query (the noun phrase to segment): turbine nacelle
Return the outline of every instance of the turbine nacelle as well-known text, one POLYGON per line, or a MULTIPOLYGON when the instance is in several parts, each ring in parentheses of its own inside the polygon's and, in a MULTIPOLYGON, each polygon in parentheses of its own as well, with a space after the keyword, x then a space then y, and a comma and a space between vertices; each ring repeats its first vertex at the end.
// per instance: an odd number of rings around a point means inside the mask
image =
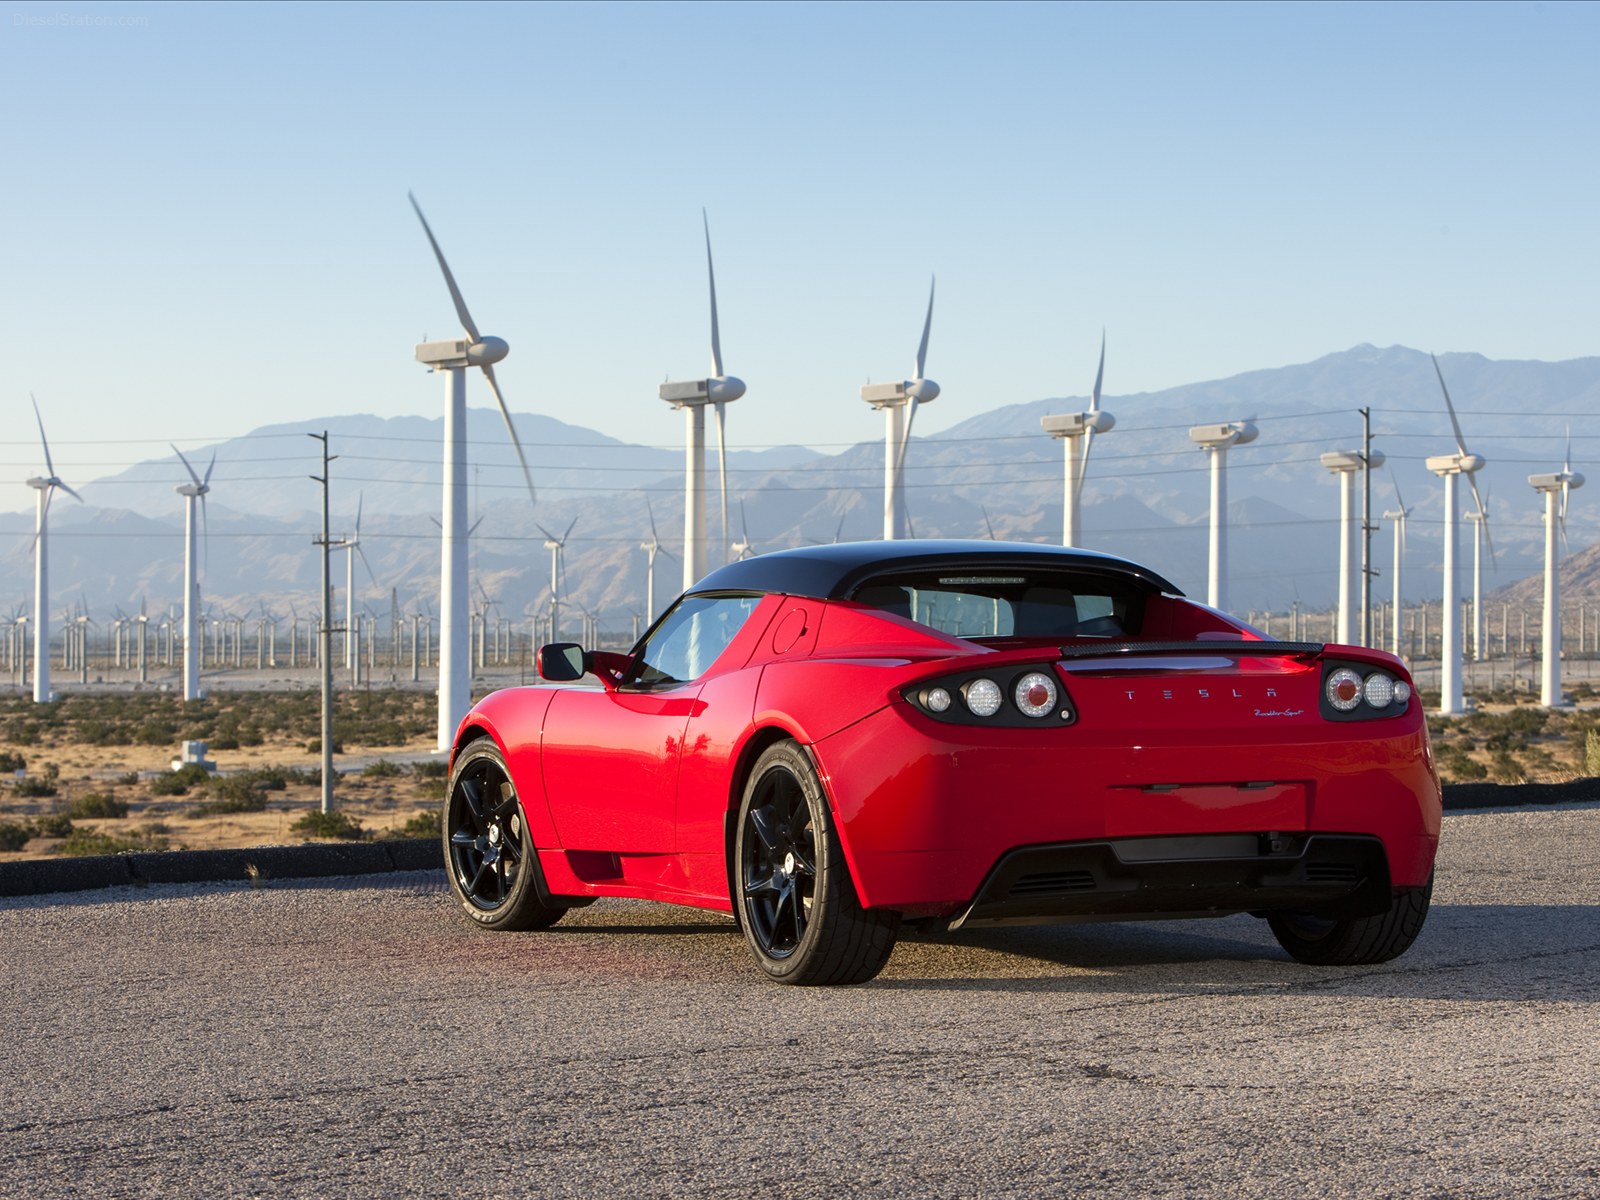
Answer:
POLYGON ((746 386, 741 379, 730 375, 698 380, 661 383, 658 390, 659 398, 678 407, 699 404, 723 404, 737 400, 745 394, 746 386))
POLYGON ((1041 418, 1041 428, 1054 437, 1074 437, 1089 433, 1105 433, 1114 428, 1115 418, 1111 413, 1103 411, 1050 415, 1041 418))
POLYGON ((1254 441, 1259 432, 1252 420, 1201 425, 1191 427, 1188 435, 1197 446, 1207 449, 1224 449, 1254 441))
POLYGON ((1359 450, 1326 452, 1320 455, 1320 462, 1323 467, 1335 473, 1345 473, 1361 470, 1365 464, 1376 468, 1384 463, 1385 457, 1381 451, 1373 450, 1369 459, 1364 457, 1359 450))
POLYGON ((1584 485, 1585 477, 1580 473, 1568 471, 1536 474, 1528 476, 1529 484, 1537 491, 1555 491, 1576 489, 1584 485))
POLYGON ((940 386, 932 379, 922 379, 863 385, 860 390, 861 398, 877 409, 915 402, 919 404, 931 402, 940 394, 940 386))
POLYGON ((1453 474, 1473 474, 1485 466, 1487 461, 1481 456, 1468 453, 1459 453, 1450 455, 1430 456, 1425 461, 1425 466, 1431 472, 1442 476, 1453 474))
POLYGON ((487 368, 507 357, 510 347, 504 339, 490 335, 475 341, 468 337, 449 339, 418 344, 415 349, 415 359, 433 368, 473 367, 487 368))

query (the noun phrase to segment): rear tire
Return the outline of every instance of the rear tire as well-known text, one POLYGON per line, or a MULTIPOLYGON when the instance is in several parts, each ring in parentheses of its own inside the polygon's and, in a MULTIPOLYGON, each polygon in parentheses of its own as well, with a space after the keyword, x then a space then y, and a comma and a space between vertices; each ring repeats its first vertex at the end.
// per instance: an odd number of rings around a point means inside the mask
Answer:
POLYGON ((790 740, 769 747, 757 761, 746 785, 733 840, 733 904, 742 931, 759 965, 773 981, 799 985, 853 984, 869 980, 881 970, 893 949, 900 920, 898 912, 863 909, 854 887, 819 778, 806 752, 790 740))
POLYGON ((547 904, 532 837, 501 750, 490 738, 479 738, 459 751, 446 793, 442 825, 443 850, 451 887, 468 917, 482 927, 497 930, 530 930, 551 926, 565 914, 566 908, 547 904))
POLYGON ((1387 913, 1358 918, 1335 919, 1308 912, 1271 913, 1268 917, 1269 925, 1283 949, 1299 962, 1315 965, 1365 965, 1388 961, 1405 952, 1421 933, 1430 904, 1433 881, 1431 876, 1426 886, 1397 893, 1387 913))

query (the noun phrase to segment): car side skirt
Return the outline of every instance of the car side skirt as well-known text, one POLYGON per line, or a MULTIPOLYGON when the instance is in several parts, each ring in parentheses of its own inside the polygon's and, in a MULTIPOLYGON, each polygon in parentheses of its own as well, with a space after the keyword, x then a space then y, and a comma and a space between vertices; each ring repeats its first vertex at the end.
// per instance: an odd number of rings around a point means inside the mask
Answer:
POLYGON ((1382 841, 1367 835, 1255 833, 1138 838, 1028 846, 1009 851, 992 868, 972 902, 947 922, 951 929, 982 925, 1060 921, 1189 917, 1289 910, 1310 910, 1341 918, 1375 915, 1387 911, 1393 901, 1390 874, 1382 841))

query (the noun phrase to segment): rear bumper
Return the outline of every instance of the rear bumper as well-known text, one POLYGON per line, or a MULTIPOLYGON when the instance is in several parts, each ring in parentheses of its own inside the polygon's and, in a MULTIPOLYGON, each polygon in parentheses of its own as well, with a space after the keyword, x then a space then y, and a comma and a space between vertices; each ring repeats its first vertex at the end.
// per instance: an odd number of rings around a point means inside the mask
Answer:
POLYGON ((1047 921, 1221 915, 1244 911, 1313 910, 1345 918, 1386 912, 1391 903, 1390 873, 1382 842, 1374 836, 1226 834, 1158 838, 1136 838, 1031 846, 1010 851, 997 862, 970 903, 951 920, 950 927, 1047 921))
MULTIPOLYGON (((1440 822, 1440 796, 1419 703, 1392 721, 1340 726, 1313 718, 1290 725, 1266 723, 1220 731, 1179 726, 1095 729, 1089 719, 1061 728, 975 730, 934 724, 895 704, 814 746, 858 894, 866 907, 896 908, 909 917, 954 918, 989 895, 990 881, 1013 856, 1036 854, 1041 847, 1121 846, 1125 853, 1102 860, 1096 890, 1107 916, 1118 914, 1117 881, 1141 875, 1139 906, 1124 915, 1305 907, 1304 899, 1338 899, 1319 890, 1296 897, 1274 858, 1213 886, 1205 877, 1231 874, 1222 867, 1133 865, 1127 846, 1226 835, 1307 839, 1353 838, 1376 844, 1381 863, 1362 872, 1393 890, 1424 886, 1432 873, 1440 822), (1275 887, 1283 893, 1281 906, 1256 894, 1275 887)), ((1103 914, 1075 914, 1063 899, 1061 916, 1103 914)))

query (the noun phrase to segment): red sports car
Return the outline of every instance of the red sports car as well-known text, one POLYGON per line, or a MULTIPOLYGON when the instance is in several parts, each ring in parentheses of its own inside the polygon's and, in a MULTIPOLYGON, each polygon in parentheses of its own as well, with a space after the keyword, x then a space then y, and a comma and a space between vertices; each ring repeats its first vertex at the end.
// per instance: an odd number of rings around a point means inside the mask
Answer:
POLYGON ((489 929, 539 929, 598 896, 638 897, 732 912, 760 966, 773 980, 801 984, 864 982, 883 968, 903 922, 954 928, 1020 922, 1261 915, 1293 958, 1317 964, 1374 963, 1402 954, 1420 932, 1429 905, 1442 802, 1421 705, 1402 662, 1362 647, 1276 641, 1183 595, 1157 573, 1117 557, 1027 543, 906 541, 795 548, 716 569, 669 608, 628 655, 556 643, 538 652, 543 685, 498 691, 475 705, 457 731, 442 828, 449 877, 467 915, 489 929))

